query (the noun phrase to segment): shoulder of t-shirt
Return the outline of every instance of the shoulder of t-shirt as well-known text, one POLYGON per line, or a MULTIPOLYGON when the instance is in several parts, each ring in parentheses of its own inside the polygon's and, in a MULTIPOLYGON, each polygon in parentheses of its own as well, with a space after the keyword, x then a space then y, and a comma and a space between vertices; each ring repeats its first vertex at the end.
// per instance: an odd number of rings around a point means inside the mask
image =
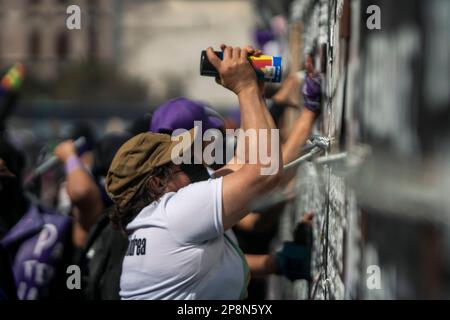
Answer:
POLYGON ((161 207, 162 207, 166 214, 174 210, 178 210, 185 207, 193 207, 192 204, 196 203, 200 203, 207 195, 211 196, 216 194, 221 188, 222 178, 211 178, 207 180, 199 182, 192 183, 187 186, 182 188, 176 192, 165 195, 162 199, 161 207))
POLYGON ((126 227, 127 231, 132 231, 137 229, 142 228, 148 227, 152 225, 152 221, 155 219, 155 215, 157 214, 159 206, 161 205, 161 201, 163 201, 163 198, 169 194, 165 194, 160 200, 152 202, 152 203, 142 209, 139 213, 126 227))
POLYGON ((210 190, 214 193, 218 183, 222 183, 222 177, 217 178, 213 178, 203 181, 190 184, 187 186, 182 188, 176 192, 170 192, 165 194, 157 201, 152 202, 151 204, 141 210, 134 220, 128 224, 127 229, 129 231, 144 227, 148 227, 153 224, 154 220, 161 219, 166 219, 167 209, 176 207, 173 202, 179 199, 185 199, 187 198, 192 199, 195 197, 201 196, 205 194, 205 189, 210 190))
POLYGON ((189 192, 193 190, 217 183, 223 178, 221 177, 215 177, 213 176, 207 180, 202 181, 193 183, 190 184, 185 187, 182 188, 176 192, 172 193, 172 196, 177 194, 181 192, 185 192, 187 191, 189 192))

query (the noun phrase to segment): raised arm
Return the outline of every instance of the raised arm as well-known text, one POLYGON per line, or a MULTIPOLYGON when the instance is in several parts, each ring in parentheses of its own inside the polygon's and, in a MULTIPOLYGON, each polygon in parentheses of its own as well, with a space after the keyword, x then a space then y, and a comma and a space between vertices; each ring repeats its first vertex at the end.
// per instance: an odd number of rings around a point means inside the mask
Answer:
POLYGON ((75 244, 81 246, 83 245, 90 229, 97 221, 101 214, 103 207, 100 191, 91 175, 87 171, 82 164, 76 153, 76 149, 72 141, 65 141, 58 145, 55 149, 54 153, 65 166, 66 170, 66 187, 67 193, 72 203, 75 207, 74 214, 75 221, 74 238, 75 244))
POLYGON ((310 135, 316 119, 317 118, 317 114, 307 109, 303 109, 301 114, 294 124, 293 128, 288 137, 286 141, 282 146, 283 162, 284 165, 288 164, 293 161, 297 159, 300 155, 302 146, 305 144, 310 135))
MULTIPOLYGON (((312 111, 306 108, 304 108, 294 124, 286 140, 282 145, 282 163, 285 165, 297 159, 300 155, 302 146, 304 145, 311 134, 313 127, 318 116, 318 112, 312 111)), ((242 165, 235 163, 233 158, 232 161, 224 167, 216 171, 216 176, 224 176, 241 168, 242 165)), ((299 85, 298 80, 292 78, 289 80, 294 85, 290 85, 289 90, 298 90, 299 85)), ((275 95, 274 102, 281 104, 286 103, 284 99, 280 102, 275 95)), ((267 121, 274 121, 268 111, 266 115, 268 117, 267 121)), ((244 125, 244 121, 241 121, 241 125, 244 125)))
MULTIPOLYGON (((243 49, 223 46, 224 56, 222 61, 217 57, 211 48, 207 49, 208 58, 220 73, 220 83, 238 96, 242 118, 242 129, 247 132, 247 130, 254 130, 256 134, 244 144, 245 159, 238 159, 244 162, 238 170, 224 177, 222 196, 223 206, 222 213, 224 230, 231 228, 249 212, 248 206, 252 200, 275 188, 278 183, 280 175, 281 156, 279 140, 272 142, 271 135, 279 136, 273 121, 268 113, 255 73, 247 58, 249 54, 256 53, 250 46, 243 49), (262 174, 270 166, 264 165, 259 153, 254 158, 254 163, 248 160, 256 155, 250 153, 258 150, 264 138, 267 143, 267 156, 278 164, 270 173, 262 174)), ((240 143, 245 142, 241 139, 240 143)))

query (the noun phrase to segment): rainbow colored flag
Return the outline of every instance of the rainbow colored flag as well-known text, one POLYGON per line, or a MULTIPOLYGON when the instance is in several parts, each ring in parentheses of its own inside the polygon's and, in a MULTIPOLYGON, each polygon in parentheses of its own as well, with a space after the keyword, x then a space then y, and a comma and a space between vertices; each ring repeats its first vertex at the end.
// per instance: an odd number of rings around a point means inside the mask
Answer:
POLYGON ((14 92, 18 91, 21 87, 23 83, 25 76, 25 69, 24 65, 20 63, 16 63, 13 67, 11 67, 1 80, 0 83, 0 91, 13 92, 14 92))

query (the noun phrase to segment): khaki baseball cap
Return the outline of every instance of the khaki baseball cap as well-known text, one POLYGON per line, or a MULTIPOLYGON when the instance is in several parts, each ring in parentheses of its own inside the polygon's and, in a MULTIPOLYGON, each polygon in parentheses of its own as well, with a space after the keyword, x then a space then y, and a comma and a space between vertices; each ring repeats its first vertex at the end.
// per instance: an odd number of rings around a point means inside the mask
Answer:
POLYGON ((124 207, 129 203, 145 182, 147 177, 154 169, 181 158, 191 147, 195 140, 199 128, 194 128, 172 141, 172 136, 165 134, 149 133, 143 133, 136 136, 127 141, 117 152, 112 162, 105 180, 105 185, 107 193, 119 209, 124 207))

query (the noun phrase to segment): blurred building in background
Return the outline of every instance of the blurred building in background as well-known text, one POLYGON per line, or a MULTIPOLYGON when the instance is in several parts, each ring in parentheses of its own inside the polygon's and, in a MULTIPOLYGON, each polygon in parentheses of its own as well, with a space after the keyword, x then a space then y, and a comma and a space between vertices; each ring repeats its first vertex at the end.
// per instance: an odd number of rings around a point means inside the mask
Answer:
POLYGON ((68 63, 91 59, 96 59, 107 62, 114 62, 118 54, 117 22, 119 3, 115 0, 75 0, 71 1, 65 0, 1 0, 0 5, 0 68, 19 61, 23 62, 36 79, 48 80, 57 78, 68 63), (72 4, 80 6, 82 16, 81 23, 81 30, 68 30, 66 26, 67 15, 66 10, 72 4))
POLYGON ((147 84, 150 106, 155 107, 164 100, 180 95, 186 95, 192 98, 205 100, 218 107, 228 107, 237 103, 234 96, 216 85, 213 79, 200 77, 199 72, 200 51, 211 45, 218 49, 222 42, 242 46, 253 43, 253 33, 257 17, 255 13, 255 2, 250 0, 221 0, 215 1, 193 0, 172 0, 156 1, 134 0, 18 0, 14 1, 0 0, 0 68, 4 68, 18 61, 23 62, 33 79, 47 81, 54 81, 59 79, 67 68, 81 62, 92 61, 117 67, 126 75, 140 79, 147 84), (81 7, 81 30, 68 30, 66 26, 67 9, 72 3, 81 7))
POLYGON ((133 75, 138 75, 147 81, 151 95, 157 100, 164 99, 184 94, 189 97, 208 101, 217 108, 235 106, 237 102, 234 95, 219 87, 213 79, 200 77, 199 71, 200 53, 210 45, 218 49, 221 43, 243 46, 254 42, 252 36, 256 20, 255 9, 253 1, 243 0, 221 0, 215 1, 193 0, 172 0, 160 1, 128 0, 123 2, 123 20, 121 25, 123 58, 121 67, 133 75))

